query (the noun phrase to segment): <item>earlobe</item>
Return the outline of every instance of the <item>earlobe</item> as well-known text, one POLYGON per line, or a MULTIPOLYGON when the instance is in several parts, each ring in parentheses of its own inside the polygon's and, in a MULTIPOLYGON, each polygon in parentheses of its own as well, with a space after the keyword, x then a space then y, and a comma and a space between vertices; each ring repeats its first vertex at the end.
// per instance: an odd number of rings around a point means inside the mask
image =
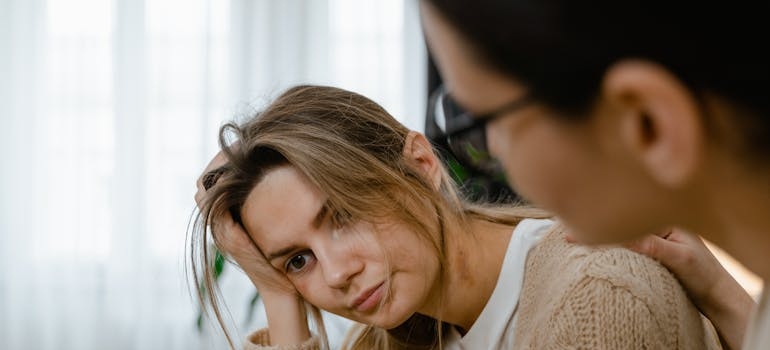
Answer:
POLYGON ((678 78, 663 67, 653 62, 638 60, 624 60, 615 64, 608 69, 603 85, 602 94, 613 101, 621 112, 619 125, 622 142, 635 156, 651 176, 662 185, 669 187, 678 187, 683 185, 694 176, 700 164, 704 145, 704 129, 700 106, 692 93, 678 78))
POLYGON ((440 186, 442 173, 441 170, 441 164, 434 151, 429 141, 421 134, 411 130, 405 139, 403 154, 408 163, 412 164, 421 172, 425 179, 430 181, 436 190, 440 186))

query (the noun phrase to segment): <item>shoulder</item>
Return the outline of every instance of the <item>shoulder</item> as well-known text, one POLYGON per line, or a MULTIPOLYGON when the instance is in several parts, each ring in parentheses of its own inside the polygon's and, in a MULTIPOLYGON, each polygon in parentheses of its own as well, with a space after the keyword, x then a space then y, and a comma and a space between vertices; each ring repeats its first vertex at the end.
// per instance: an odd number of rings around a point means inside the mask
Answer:
POLYGON ((590 247, 569 243, 565 240, 566 230, 562 224, 555 224, 547 233, 528 259, 537 266, 527 266, 533 268, 541 266, 559 269, 555 273, 561 271, 569 276, 563 276, 571 280, 588 279, 605 282, 618 288, 632 291, 636 294, 665 287, 676 289, 681 289, 675 277, 663 266, 651 258, 631 251, 621 247, 590 247))
POLYGON ((668 310, 676 303, 686 301, 683 290, 674 276, 663 266, 651 258, 620 247, 589 247, 568 243, 564 238, 566 230, 562 225, 556 224, 543 239, 530 258, 534 264, 533 269, 540 267, 548 271, 539 271, 538 274, 546 273, 552 276, 558 276, 565 284, 562 290, 575 292, 579 291, 584 294, 595 288, 606 292, 610 288, 616 293, 626 293, 655 310, 668 310))
POLYGON ((702 348, 703 334, 700 316, 673 275, 660 264, 647 257, 619 247, 607 247, 599 248, 582 246, 565 242, 565 227, 556 224, 547 234, 529 256, 520 306, 523 317, 531 318, 534 328, 558 328, 566 330, 562 334, 568 337, 590 334, 613 341, 619 340, 612 337, 643 337, 646 342, 666 344, 689 344, 695 346, 678 346, 674 348, 702 348), (614 332, 598 334, 591 333, 590 329, 614 329, 614 332))

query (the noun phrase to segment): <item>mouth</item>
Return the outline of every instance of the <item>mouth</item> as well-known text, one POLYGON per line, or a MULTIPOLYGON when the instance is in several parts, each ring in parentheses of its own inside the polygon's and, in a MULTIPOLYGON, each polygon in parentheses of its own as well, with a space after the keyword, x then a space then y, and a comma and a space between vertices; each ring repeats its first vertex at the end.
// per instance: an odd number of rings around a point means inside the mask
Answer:
POLYGON ((384 295, 384 288, 385 282, 382 282, 376 286, 366 290, 361 293, 352 303, 351 308, 356 310, 360 312, 365 312, 370 311, 379 305, 384 295))

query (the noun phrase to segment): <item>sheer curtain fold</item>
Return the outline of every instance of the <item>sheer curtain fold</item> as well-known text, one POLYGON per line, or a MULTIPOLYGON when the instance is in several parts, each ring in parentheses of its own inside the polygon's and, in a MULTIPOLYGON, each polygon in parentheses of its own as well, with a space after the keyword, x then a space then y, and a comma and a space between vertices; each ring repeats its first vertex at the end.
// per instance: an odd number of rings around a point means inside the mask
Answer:
MULTIPOLYGON (((183 273, 185 230, 194 206, 192 198, 197 174, 216 150, 216 130, 223 121, 245 116, 290 85, 300 83, 330 84, 360 92, 378 101, 410 127, 421 129, 424 103, 425 55, 414 1, 332 0, 152 0, 0 0, 0 160, 0 336, 0 349, 198 349, 225 348, 223 340, 208 325, 201 334, 195 327, 197 309, 188 293, 183 273)), ((242 335, 266 322, 259 315, 246 325, 246 307, 253 292, 250 282, 229 266, 222 279, 227 304, 242 335)), ((333 336, 339 337, 347 323, 329 317, 333 336)))
POLYGON ((0 44, 3 48, 0 57, 0 90, 0 116, 3 125, 0 129, 0 146, 3 151, 0 184, 2 208, 0 215, 0 263, 4 267, 0 272, 0 297, 4 299, 0 309, 0 339, 8 339, 23 328, 25 320, 17 320, 13 315, 25 312, 26 308, 22 301, 25 290, 32 286, 30 279, 21 277, 18 265, 23 256, 22 251, 31 250, 32 241, 15 239, 14 236, 29 237, 29 232, 38 229, 32 197, 37 196, 32 177, 36 171, 35 124, 41 98, 39 92, 40 72, 31 68, 38 66, 42 52, 43 22, 35 15, 44 9, 42 1, 16 1, 0 3, 0 44), (25 37, 35 39, 28 42, 25 37))

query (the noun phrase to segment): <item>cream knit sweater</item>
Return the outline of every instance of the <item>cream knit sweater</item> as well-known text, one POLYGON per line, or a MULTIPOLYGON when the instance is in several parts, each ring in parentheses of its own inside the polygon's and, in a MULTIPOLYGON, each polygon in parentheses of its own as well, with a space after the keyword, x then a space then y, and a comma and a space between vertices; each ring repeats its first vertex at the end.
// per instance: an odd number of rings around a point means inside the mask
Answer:
MULTIPOLYGON (((564 239, 564 228, 557 224, 528 255, 515 328, 510 323, 507 332, 514 332, 512 349, 721 349, 713 329, 687 298, 683 290, 671 273, 653 260, 621 248, 589 248, 567 243, 564 239)), ((321 348, 318 337, 313 337, 300 345, 288 347, 270 347, 266 328, 248 337, 243 349, 314 350, 321 348)))
POLYGON ((687 298, 684 291, 670 272, 651 259, 621 248, 589 248, 566 243, 562 227, 556 227, 530 254, 527 262, 525 280, 519 304, 519 322, 514 330, 516 342, 514 349, 720 349, 719 341, 712 327, 687 298))

